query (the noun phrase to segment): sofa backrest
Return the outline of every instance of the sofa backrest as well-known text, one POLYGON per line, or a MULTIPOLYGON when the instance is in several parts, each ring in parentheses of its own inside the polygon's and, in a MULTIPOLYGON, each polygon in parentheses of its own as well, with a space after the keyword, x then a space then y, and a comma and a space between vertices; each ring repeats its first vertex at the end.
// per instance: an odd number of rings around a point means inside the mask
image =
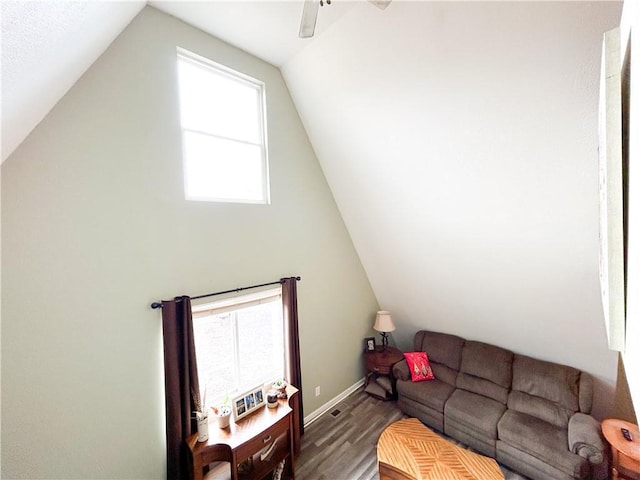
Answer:
POLYGON ((509 408, 541 419, 559 427, 567 428, 570 417, 577 411, 591 410, 591 392, 587 390, 591 387, 587 375, 581 383, 581 372, 575 368, 516 354, 514 358, 512 389, 508 401, 509 408), (581 386, 585 391, 581 399, 580 392, 581 386))
POLYGON ((579 397, 579 408, 581 413, 588 414, 590 415, 591 413, 593 398, 593 379, 590 375, 585 372, 580 372, 579 397))
POLYGON ((514 354, 510 351, 499 347, 476 341, 465 341, 462 351, 462 355, 460 371, 457 377, 456 387, 474 393, 493 399, 506 405, 512 378, 512 365, 514 354))
POLYGON ((422 330, 417 332, 414 337, 414 351, 422 351, 426 352, 435 377, 439 380, 454 386, 456 385, 456 378, 460 368, 462 348, 465 340, 460 337, 449 334, 426 331, 422 330))

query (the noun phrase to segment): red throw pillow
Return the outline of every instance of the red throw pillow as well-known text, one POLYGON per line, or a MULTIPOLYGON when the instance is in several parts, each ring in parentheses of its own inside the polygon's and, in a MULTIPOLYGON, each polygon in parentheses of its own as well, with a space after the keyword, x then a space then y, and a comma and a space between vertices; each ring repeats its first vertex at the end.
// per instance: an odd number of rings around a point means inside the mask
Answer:
POLYGON ((432 380, 435 378, 431 369, 426 352, 407 352, 404 353, 411 375, 413 383, 426 380, 432 380))

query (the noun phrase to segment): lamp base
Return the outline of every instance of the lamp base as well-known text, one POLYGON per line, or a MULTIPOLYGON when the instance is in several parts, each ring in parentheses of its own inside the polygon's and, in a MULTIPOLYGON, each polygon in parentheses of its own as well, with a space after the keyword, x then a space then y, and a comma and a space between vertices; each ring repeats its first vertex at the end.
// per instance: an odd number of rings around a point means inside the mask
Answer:
POLYGON ((386 332, 381 332, 380 334, 382 338, 382 350, 385 351, 387 350, 388 344, 388 333, 386 332))

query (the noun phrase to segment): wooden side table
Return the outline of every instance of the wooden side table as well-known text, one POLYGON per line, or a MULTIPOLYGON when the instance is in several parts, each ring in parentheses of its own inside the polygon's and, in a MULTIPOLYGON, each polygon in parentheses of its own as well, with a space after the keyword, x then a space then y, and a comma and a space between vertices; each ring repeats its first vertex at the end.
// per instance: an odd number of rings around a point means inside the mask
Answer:
POLYGON ((389 345, 384 350, 382 346, 377 346, 375 350, 371 352, 365 352, 364 355, 365 367, 367 372, 365 379, 365 390, 373 374, 384 375, 391 377, 392 368, 394 364, 404 359, 403 353, 398 349, 389 345))
POLYGON ((602 422, 602 430, 605 437, 611 448, 612 456, 612 476, 613 480, 623 479, 640 480, 640 432, 637 425, 622 420, 614 419, 607 419, 602 422), (628 441, 622 436, 621 428, 627 428, 633 437, 633 441, 628 441))

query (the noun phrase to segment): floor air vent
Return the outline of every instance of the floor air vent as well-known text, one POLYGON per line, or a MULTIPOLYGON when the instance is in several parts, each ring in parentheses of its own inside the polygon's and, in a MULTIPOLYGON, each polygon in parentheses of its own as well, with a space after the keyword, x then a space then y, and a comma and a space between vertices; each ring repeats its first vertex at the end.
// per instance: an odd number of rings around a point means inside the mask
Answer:
POLYGON ((331 414, 334 417, 336 417, 342 412, 338 409, 336 409, 332 411, 331 414))

